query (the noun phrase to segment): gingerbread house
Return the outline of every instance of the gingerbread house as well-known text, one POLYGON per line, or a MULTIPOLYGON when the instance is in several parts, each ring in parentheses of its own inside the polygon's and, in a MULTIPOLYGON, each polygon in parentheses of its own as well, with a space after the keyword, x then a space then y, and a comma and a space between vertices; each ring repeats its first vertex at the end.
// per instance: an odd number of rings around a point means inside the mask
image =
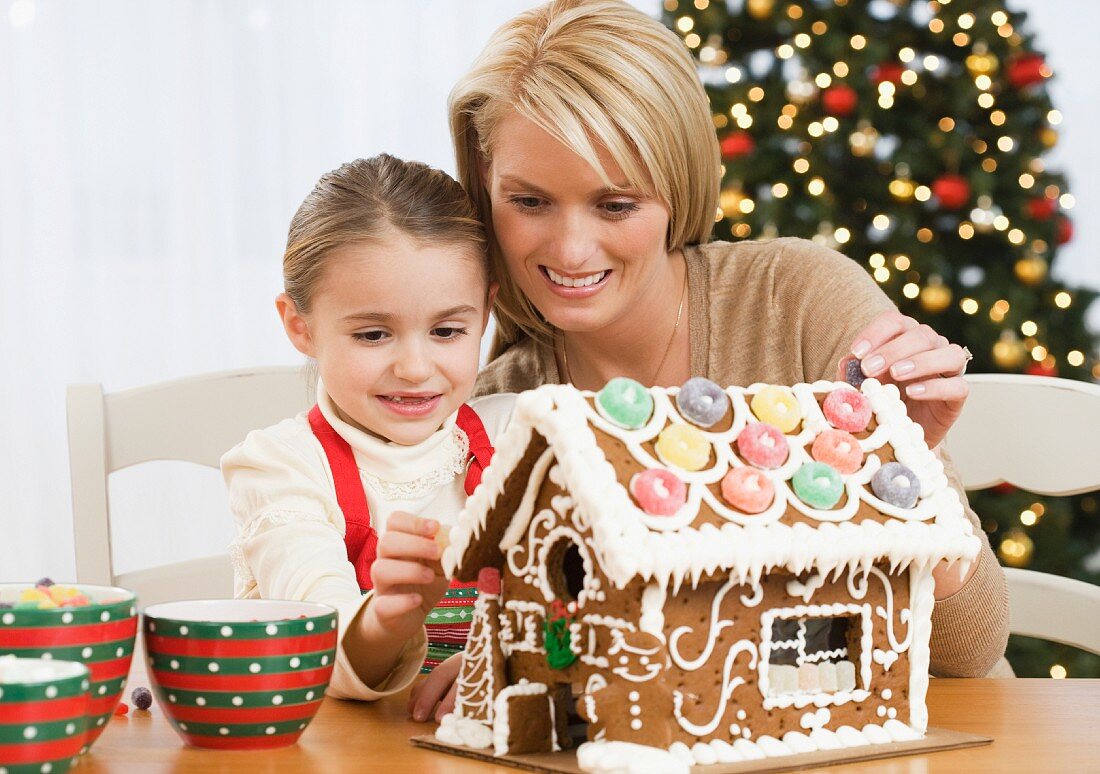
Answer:
POLYGON ((577 750, 581 768, 598 771, 624 754, 660 770, 918 738, 925 731, 934 565, 953 561, 962 573, 980 547, 939 459, 925 444, 921 427, 909 419, 897 388, 869 379, 856 388, 842 382, 721 388, 698 378, 679 388, 650 388, 617 378, 597 394, 553 384, 522 394, 483 480, 452 529, 444 567, 462 581, 482 581, 453 711, 436 732, 440 741, 505 754, 558 750, 573 745, 568 730, 580 714, 588 741, 577 750))

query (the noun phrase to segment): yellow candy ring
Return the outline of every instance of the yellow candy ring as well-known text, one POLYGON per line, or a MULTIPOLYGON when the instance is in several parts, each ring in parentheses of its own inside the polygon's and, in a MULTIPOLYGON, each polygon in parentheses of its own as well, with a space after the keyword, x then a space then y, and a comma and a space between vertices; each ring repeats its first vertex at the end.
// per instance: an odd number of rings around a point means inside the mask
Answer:
POLYGON ((693 426, 685 424, 670 424, 661 432, 655 445, 657 456, 664 464, 688 471, 696 471, 705 468, 710 461, 711 451, 711 444, 700 430, 693 426))
POLYGON ((750 405, 752 411, 760 421, 773 425, 785 433, 789 433, 798 427, 802 419, 802 412, 797 399, 791 390, 785 387, 770 385, 760 390, 752 399, 750 405))

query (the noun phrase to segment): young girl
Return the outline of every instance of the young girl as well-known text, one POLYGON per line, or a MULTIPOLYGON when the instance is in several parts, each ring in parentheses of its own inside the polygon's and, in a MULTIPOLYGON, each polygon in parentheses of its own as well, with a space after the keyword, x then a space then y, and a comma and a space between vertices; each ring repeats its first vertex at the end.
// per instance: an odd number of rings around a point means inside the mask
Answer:
POLYGON ((447 589, 436 535, 454 519, 491 457, 492 443, 506 422, 513 398, 499 395, 467 405, 477 375, 480 341, 497 287, 490 282, 484 231, 461 187, 443 171, 382 155, 349 163, 322 177, 292 219, 284 261, 285 290, 275 302, 288 338, 298 350, 316 361, 320 377, 314 409, 250 435, 220 461, 239 533, 232 546, 238 596, 325 602, 339 610, 340 646, 328 693, 341 698, 375 699, 406 687, 423 665, 428 668, 462 648, 469 619, 470 588, 447 589))

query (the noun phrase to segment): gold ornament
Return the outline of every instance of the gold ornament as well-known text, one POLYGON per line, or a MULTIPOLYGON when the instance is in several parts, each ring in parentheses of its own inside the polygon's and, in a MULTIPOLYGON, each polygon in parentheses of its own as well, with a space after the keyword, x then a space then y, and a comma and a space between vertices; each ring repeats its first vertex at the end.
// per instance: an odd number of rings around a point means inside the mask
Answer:
POLYGON ((734 218, 739 217, 742 213, 740 207, 742 201, 746 198, 741 189, 736 187, 723 189, 720 193, 719 206, 726 218, 734 218))
POLYGON ((966 58, 966 66, 971 76, 975 78, 982 75, 991 76, 998 71, 999 63, 995 55, 987 53, 974 53, 966 58))
POLYGON ((1041 257, 1032 252, 1015 262, 1014 269, 1015 273, 1018 279, 1025 284, 1031 286, 1037 286, 1046 278, 1049 268, 1047 262, 1041 257))
POLYGON ((920 305, 926 311, 932 313, 940 313, 950 306, 952 299, 952 290, 944 284, 942 278, 937 275, 931 275, 928 284, 920 291, 920 305))
POLYGON ((857 125, 857 129, 850 134, 849 139, 852 155, 859 157, 868 157, 872 155, 878 138, 878 131, 867 121, 860 121, 857 125))
POLYGON ((1028 353, 1025 344, 1019 340, 1014 331, 1003 331, 997 343, 994 344, 992 352, 995 363, 1004 370, 1013 370, 1021 367, 1028 353))
POLYGON ((774 0, 747 0, 746 7, 750 16, 758 20, 765 20, 770 17, 774 9, 774 0))
POLYGON ((896 178, 889 183, 889 190, 896 200, 900 202, 908 202, 912 200, 915 192, 915 184, 910 180, 906 178, 896 178))
POLYGON ((1039 139, 1042 145, 1047 148, 1052 148, 1057 144, 1059 137, 1057 130, 1047 127, 1040 131, 1039 135, 1039 139))
POLYGON ((998 549, 998 555, 1005 564, 1014 567, 1025 567, 1030 563, 1034 550, 1034 543, 1030 537, 1023 529, 1014 528, 1007 531, 998 549))

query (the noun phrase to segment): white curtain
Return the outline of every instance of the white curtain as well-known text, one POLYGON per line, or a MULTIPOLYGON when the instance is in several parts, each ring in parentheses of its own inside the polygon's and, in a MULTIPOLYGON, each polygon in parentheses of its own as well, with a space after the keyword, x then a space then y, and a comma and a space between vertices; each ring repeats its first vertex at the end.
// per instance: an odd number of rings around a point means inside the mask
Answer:
MULTIPOLYGON (((272 301, 280 287, 280 258, 289 217, 320 174, 348 160, 384 151, 454 170, 444 114, 446 94, 499 23, 535 3, 530 0, 328 0, 306 4, 293 0, 0 0, 0 407, 0 580, 32 579, 45 574, 71 580, 74 571, 64 405, 66 383, 98 381, 111 391, 208 371, 254 365, 301 362, 277 324, 272 301)), ((1100 3, 1032 0, 1032 22, 1056 72, 1055 102, 1066 116, 1056 162, 1068 170, 1077 200, 1077 236, 1062 258, 1064 275, 1100 287, 1100 167, 1090 129, 1100 123, 1100 87, 1092 72, 1091 30, 1100 27, 1100 3)), ((218 473, 171 462, 126 471, 112 478, 116 565, 125 570, 219 552, 233 535, 218 473)), ((644 11, 657 14, 661 0, 635 0, 644 11)))

